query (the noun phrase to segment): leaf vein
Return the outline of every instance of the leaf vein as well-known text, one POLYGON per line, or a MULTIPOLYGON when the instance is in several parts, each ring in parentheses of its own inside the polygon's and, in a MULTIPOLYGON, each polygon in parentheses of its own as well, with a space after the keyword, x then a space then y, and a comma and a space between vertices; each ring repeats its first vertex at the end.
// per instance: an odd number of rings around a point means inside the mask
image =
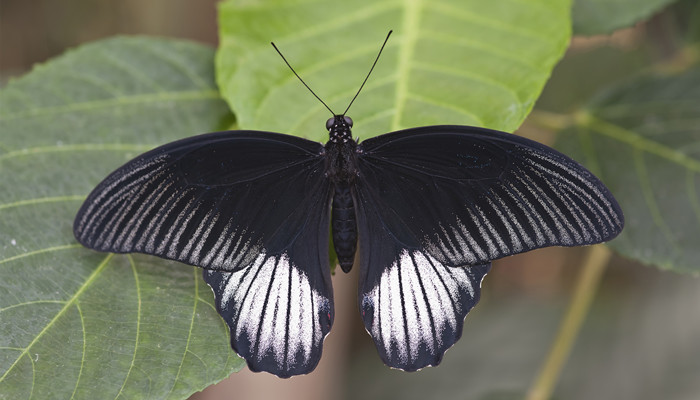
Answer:
POLYGON ((391 125, 391 131, 398 130, 400 126, 408 96, 408 83, 412 62, 420 28, 420 13, 422 6, 422 0, 410 0, 406 2, 402 24, 404 32, 400 45, 397 77, 396 84, 395 97, 396 111, 393 117, 391 125))
POLYGON ((690 203, 696 217, 696 218, 700 224, 700 201, 697 195, 694 178, 695 174, 693 171, 687 170, 686 173, 686 186, 688 193, 690 203))
POLYGON ((462 8, 458 8, 440 1, 435 1, 431 3, 431 9, 444 15, 445 16, 461 20, 467 22, 489 27, 502 32, 514 34, 527 37, 541 42, 550 44, 555 43, 551 38, 544 36, 532 31, 520 28, 517 28, 485 15, 472 13, 462 8))
POLYGON ((675 239, 673 234, 665 222, 654 196, 654 192, 648 175, 643 156, 643 152, 639 150, 635 150, 633 154, 635 170, 639 179, 639 183, 644 197, 645 203, 654 223, 661 231, 669 244, 674 247, 675 250, 678 250, 675 239))
POLYGON ((74 100, 67 101, 68 105, 41 107, 32 109, 22 112, 17 112, 5 115, 0 115, 0 121, 5 121, 33 117, 46 116, 99 109, 109 109, 119 106, 126 106, 141 105, 145 103, 151 103, 169 101, 190 101, 220 99, 220 95, 218 91, 209 89, 210 90, 201 90, 181 91, 140 94, 116 98, 93 100, 76 103, 70 103, 74 100))
POLYGON ((465 71, 461 71, 446 67, 440 67, 440 66, 423 63, 416 63, 414 67, 427 71, 435 72, 447 75, 469 79, 495 88, 505 93, 517 103, 521 103, 522 101, 516 92, 507 86, 484 75, 465 71))
MULTIPOLYGON (((79 297, 86 289, 99 275, 106 267, 113 254, 109 254, 104 259, 92 273, 88 277, 82 285, 78 288, 74 294, 57 313, 54 317, 36 336, 23 350, 21 354, 17 358, 8 368, 0 379, 1 383, 7 376, 14 368, 22 357, 28 355, 29 351, 37 342, 58 320, 67 311, 70 306, 74 304, 79 297)), ((12 257, 8 259, 0 261, 1 263, 18 257, 12 257)), ((76 245, 68 247, 80 247, 80 245, 76 245)))
POLYGON ((140 282, 138 273, 133 257, 129 254, 127 256, 133 273, 137 296, 137 314, 135 338, 135 343, 131 362, 123 382, 115 398, 119 398, 123 391, 123 390, 127 383, 131 372, 135 366, 136 356, 140 338, 141 309, 142 303, 140 282))
POLYGON ((391 118, 394 113, 394 109, 385 109, 385 110, 373 113, 374 114, 369 114, 365 117, 357 120, 356 121, 358 125, 367 125, 367 124, 382 118, 391 118))
POLYGON ((164 52, 159 46, 154 46, 149 43, 149 49, 153 55, 157 57, 176 68, 196 86, 205 90, 211 87, 212 85, 204 80, 198 75, 195 73, 182 62, 183 60, 172 57, 172 51, 164 52))
POLYGON ((15 304, 2 308, 0 308, 0 313, 15 308, 24 306, 28 306, 42 304, 64 304, 65 302, 66 301, 58 300, 34 300, 36 301, 31 301, 23 302, 15 304))
POLYGON ((476 125, 481 126, 485 126, 484 121, 476 115, 465 110, 454 106, 450 104, 441 102, 413 93, 408 96, 409 97, 421 102, 434 105, 443 108, 451 110, 468 117, 474 120, 476 125))
POLYGON ((637 133, 618 126, 595 117, 589 114, 580 117, 582 126, 586 126, 599 133, 629 145, 634 148, 660 157, 682 166, 695 172, 700 172, 700 161, 662 144, 643 137, 637 133))
POLYGON ((428 39, 453 45, 470 48, 476 50, 501 58, 515 64, 519 64, 532 70, 531 74, 538 73, 542 74, 542 68, 510 53, 498 49, 492 46, 488 46, 480 42, 469 40, 465 37, 457 37, 440 33, 430 32, 428 31, 423 35, 428 39))
POLYGON ((85 362, 86 350, 86 332, 84 318, 82 311, 80 307, 80 304, 77 300, 75 303, 80 318, 82 337, 83 346, 82 347, 81 361, 78 375, 71 398, 74 399, 77 391, 84 367, 85 362))
MULTIPOLYGON (((98 88, 109 94, 110 97, 117 98, 126 95, 115 86, 108 85, 104 82, 92 77, 86 75, 82 75, 75 73, 71 70, 67 70, 65 71, 60 71, 54 79, 59 80, 62 78, 73 79, 77 81, 81 81, 86 83, 96 88, 98 88)), ((69 97, 67 103, 72 103, 75 99, 69 97)), ((84 90, 84 87, 80 86, 80 91, 81 90, 84 90)), ((74 87, 79 87, 78 85, 71 85, 74 87)))
POLYGON ((175 388, 182 370, 182 366, 189 351, 190 342, 192 335, 192 331, 194 324, 198 302, 199 296, 199 287, 198 268, 193 267, 194 279, 194 302, 192 310, 192 314, 185 349, 183 353, 181 361, 178 367, 178 371, 173 381, 173 385, 168 393, 164 398, 168 398, 175 388))
POLYGON ((20 254, 10 257, 4 259, 0 259, 0 264, 8 263, 15 260, 40 254, 55 251, 67 250, 80 248, 83 246, 79 244, 71 244, 69 245, 62 245, 50 247, 29 252, 20 254))
POLYGON ((110 53, 103 51, 101 54, 105 61, 112 64, 115 68, 120 69, 135 78, 144 83, 149 85, 154 90, 157 92, 166 92, 166 90, 161 86, 153 79, 146 75, 142 73, 137 69, 126 63, 120 59, 115 57, 110 53))
POLYGON ((67 196, 46 197, 20 200, 10 203, 0 204, 0 210, 16 207, 20 207, 24 206, 41 204, 46 203, 62 202, 77 201, 81 201, 85 199, 85 195, 71 195, 67 196))
POLYGON ((32 156, 37 154, 80 151, 130 151, 141 152, 149 150, 157 146, 156 145, 142 144, 114 143, 85 143, 83 144, 41 146, 17 150, 0 155, 0 162, 9 159, 22 156, 32 156))
MULTIPOLYGON (((29 358, 32 368, 32 380, 29 397, 27 398, 32 399, 33 397, 36 379, 36 368, 34 358, 30 356, 32 355, 26 354, 25 356, 29 358)), ((0 380, 1 381, 4 379, 4 375, 0 380)))
POLYGON ((401 2, 384 2, 375 2, 370 5, 360 8, 356 8, 355 12, 341 14, 334 18, 328 18, 320 24, 315 24, 301 30, 295 30, 291 35, 282 37, 279 42, 285 41, 288 43, 300 42, 306 39, 322 36, 329 33, 352 25, 355 23, 369 20, 371 18, 393 9, 400 8, 401 2))

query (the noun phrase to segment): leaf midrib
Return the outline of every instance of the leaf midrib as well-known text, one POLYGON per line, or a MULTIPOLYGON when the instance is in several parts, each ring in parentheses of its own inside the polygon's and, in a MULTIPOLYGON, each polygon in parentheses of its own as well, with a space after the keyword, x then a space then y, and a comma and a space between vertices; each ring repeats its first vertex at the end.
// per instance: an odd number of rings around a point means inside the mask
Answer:
POLYGON ((421 0, 407 0, 402 23, 402 27, 404 32, 403 39, 400 44, 398 67, 395 96, 396 111, 391 122, 391 131, 399 130, 401 126, 400 124, 404 111, 405 104, 408 98, 408 85, 411 66, 410 64, 414 57, 414 52, 418 39, 418 35, 420 23, 420 12, 423 4, 421 0))

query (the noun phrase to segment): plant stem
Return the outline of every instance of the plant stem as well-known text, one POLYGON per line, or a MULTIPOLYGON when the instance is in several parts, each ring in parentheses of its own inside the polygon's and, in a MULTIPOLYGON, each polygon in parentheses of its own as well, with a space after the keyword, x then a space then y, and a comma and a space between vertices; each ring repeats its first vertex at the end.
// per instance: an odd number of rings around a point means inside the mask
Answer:
POLYGON ((553 343, 536 379, 528 392, 526 400, 546 400, 550 398, 582 325, 589 310, 605 269, 612 254, 608 248, 602 245, 597 245, 592 247, 588 253, 582 270, 579 275, 571 302, 559 328, 556 339, 553 343))

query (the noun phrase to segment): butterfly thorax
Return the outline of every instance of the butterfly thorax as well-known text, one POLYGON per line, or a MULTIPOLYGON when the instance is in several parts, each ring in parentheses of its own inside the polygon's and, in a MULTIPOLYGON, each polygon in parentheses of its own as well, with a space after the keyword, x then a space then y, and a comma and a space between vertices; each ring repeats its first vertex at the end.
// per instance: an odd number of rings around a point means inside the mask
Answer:
POLYGON ((352 120, 348 117, 338 115, 327 121, 326 127, 329 131, 329 141, 325 144, 326 156, 326 175, 336 184, 350 184, 354 181, 357 172, 356 163, 356 154, 357 144, 352 137, 351 126, 352 128, 352 120))
POLYGON ((357 143, 352 137, 352 120, 348 117, 338 115, 333 118, 329 119, 326 126, 329 131, 329 140, 325 146, 326 152, 326 174, 334 185, 334 191, 332 205, 332 237, 339 264, 344 272, 349 272, 352 266, 357 245, 357 229, 354 203, 351 189, 357 175, 356 158, 357 143))

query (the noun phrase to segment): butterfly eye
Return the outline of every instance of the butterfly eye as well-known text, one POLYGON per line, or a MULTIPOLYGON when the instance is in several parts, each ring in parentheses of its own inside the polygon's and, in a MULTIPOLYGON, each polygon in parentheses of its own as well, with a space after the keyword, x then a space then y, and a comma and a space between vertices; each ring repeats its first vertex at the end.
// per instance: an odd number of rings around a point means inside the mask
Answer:
POLYGON ((329 118, 326 123, 326 129, 329 130, 334 126, 335 121, 335 117, 331 118, 329 118))
POLYGON ((347 123, 349 127, 352 127, 353 125, 353 121, 350 117, 346 116, 344 116, 344 119, 346 123, 347 123))

